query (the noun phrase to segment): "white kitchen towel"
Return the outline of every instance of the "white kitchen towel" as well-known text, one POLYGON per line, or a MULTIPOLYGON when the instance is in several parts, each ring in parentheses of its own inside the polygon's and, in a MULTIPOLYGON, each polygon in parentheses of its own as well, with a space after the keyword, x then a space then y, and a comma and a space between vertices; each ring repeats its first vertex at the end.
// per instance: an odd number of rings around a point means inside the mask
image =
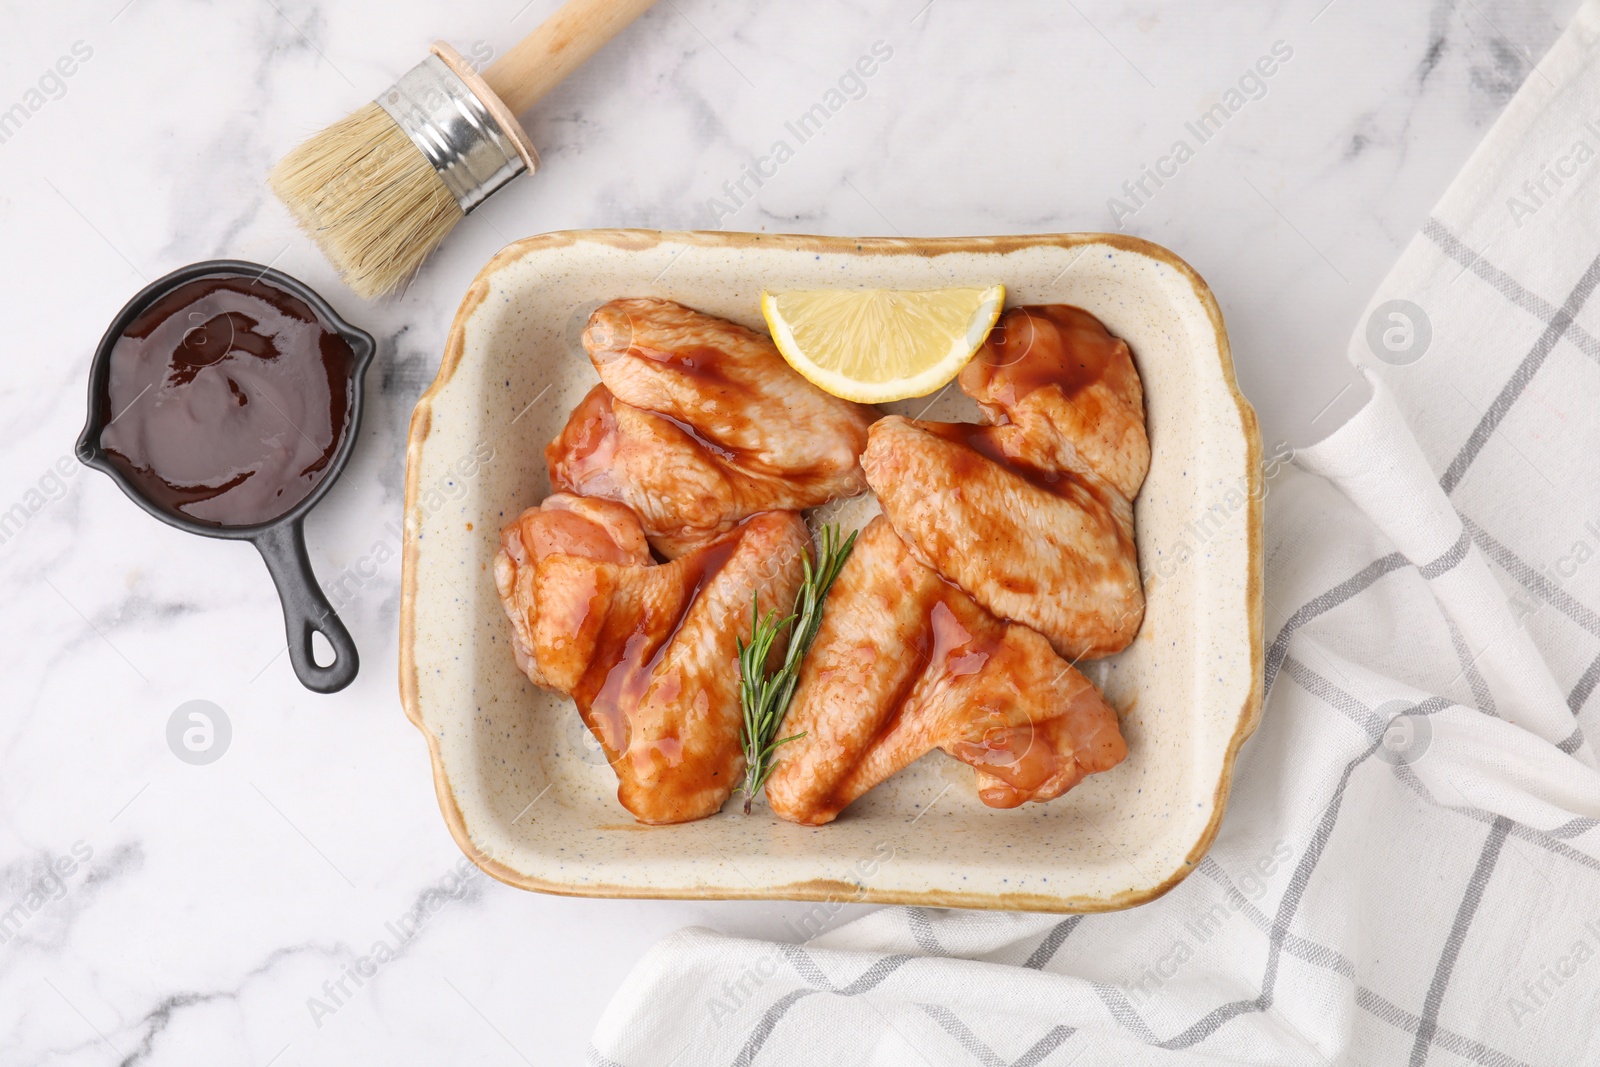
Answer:
POLYGON ((1271 478, 1267 503, 1267 710, 1239 762, 1229 811, 1210 856, 1167 897, 1124 913, 1073 917, 887 908, 797 945, 762 943, 687 929, 653 949, 619 990, 593 1038, 592 1063, 628 1067, 835 1064, 1433 1064, 1600 1065, 1600 777, 1591 743, 1600 709, 1600 300, 1600 0, 1592 0, 1536 69, 1375 296, 1350 351, 1375 385, 1373 400, 1348 424, 1271 478))

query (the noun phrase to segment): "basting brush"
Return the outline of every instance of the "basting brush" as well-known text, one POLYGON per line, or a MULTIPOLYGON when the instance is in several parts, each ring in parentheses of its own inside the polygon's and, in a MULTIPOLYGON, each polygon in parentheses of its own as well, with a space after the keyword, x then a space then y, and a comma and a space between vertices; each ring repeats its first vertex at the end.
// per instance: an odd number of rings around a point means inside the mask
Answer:
POLYGON ((271 170, 269 185, 355 291, 366 298, 385 294, 404 282, 462 218, 495 191, 520 174, 538 169, 537 151, 516 118, 649 7, 654 0, 571 0, 480 75, 460 54, 442 41, 431 46, 430 55, 375 100, 297 146, 271 170))

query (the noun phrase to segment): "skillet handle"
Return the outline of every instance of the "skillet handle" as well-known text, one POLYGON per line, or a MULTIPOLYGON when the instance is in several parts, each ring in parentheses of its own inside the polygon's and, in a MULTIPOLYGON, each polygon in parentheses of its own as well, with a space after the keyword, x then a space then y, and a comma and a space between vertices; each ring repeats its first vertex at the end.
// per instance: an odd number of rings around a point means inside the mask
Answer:
POLYGON ((358 674, 359 658, 353 639, 318 585, 308 556, 301 522, 295 521, 269 528, 254 538, 254 544, 261 554, 278 591, 285 617, 289 655, 297 677, 306 688, 314 692, 326 694, 337 692, 350 684, 358 674), (313 655, 312 634, 321 631, 334 652, 334 662, 326 667, 318 666, 313 655))

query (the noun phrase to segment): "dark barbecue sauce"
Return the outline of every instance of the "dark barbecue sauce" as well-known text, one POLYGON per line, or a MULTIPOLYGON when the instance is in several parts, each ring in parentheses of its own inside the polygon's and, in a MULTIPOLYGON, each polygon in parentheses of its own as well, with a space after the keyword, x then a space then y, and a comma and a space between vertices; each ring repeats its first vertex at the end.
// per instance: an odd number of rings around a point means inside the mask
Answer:
POLYGON ((109 420, 99 439, 108 458, 151 503, 188 519, 216 526, 249 526, 277 519, 305 499, 327 474, 350 426, 355 355, 349 343, 298 297, 247 275, 217 274, 186 283, 155 302, 128 326, 112 348, 102 417, 109 420))

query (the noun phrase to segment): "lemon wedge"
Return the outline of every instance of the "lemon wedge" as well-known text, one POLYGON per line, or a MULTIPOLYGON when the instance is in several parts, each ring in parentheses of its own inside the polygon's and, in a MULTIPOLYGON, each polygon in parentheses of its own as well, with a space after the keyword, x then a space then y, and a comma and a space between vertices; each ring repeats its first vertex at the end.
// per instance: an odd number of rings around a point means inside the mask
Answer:
POLYGON ((947 384, 974 355, 997 320, 1004 301, 1004 287, 998 284, 983 288, 952 288, 922 291, 877 289, 762 292, 761 307, 772 337, 783 357, 805 378, 832 395, 852 401, 875 404, 927 395, 947 384))

